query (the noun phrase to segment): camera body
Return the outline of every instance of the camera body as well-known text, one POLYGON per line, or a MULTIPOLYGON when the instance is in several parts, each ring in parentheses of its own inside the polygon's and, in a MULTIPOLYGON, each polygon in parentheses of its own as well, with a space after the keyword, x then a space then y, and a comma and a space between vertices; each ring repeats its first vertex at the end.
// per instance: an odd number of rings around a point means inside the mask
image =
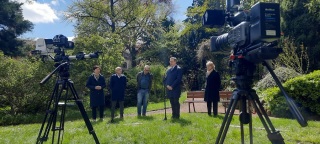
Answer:
POLYGON ((69 39, 65 36, 61 34, 57 35, 55 35, 53 39, 45 39, 41 38, 37 39, 36 44, 36 48, 34 51, 30 52, 35 55, 40 55, 41 59, 44 61, 54 60, 55 55, 60 55, 64 49, 68 50, 69 49, 73 49, 74 47, 74 42, 70 41, 67 40, 69 39))
POLYGON ((65 54, 65 50, 70 50, 74 48, 74 42, 70 41, 69 42, 67 37, 61 34, 57 35, 55 35, 53 39, 45 39, 41 38, 37 39, 36 44, 36 50, 30 52, 34 55, 40 55, 41 60, 44 61, 53 61, 59 63, 67 61, 74 59, 80 60, 94 58, 98 58, 100 52, 98 51, 94 53, 87 54, 83 52, 80 52, 73 56, 70 56, 65 54))
MULTIPOLYGON (((259 2, 252 6, 250 10, 246 11, 243 10, 239 11, 237 10, 240 4, 240 0, 227 0, 227 6, 226 11, 222 10, 208 10, 204 13, 202 22, 204 26, 215 27, 223 26, 227 22, 231 29, 228 33, 223 34, 219 36, 212 36, 210 39, 210 47, 212 52, 219 51, 229 51, 233 49, 235 55, 240 52, 248 52, 258 47, 264 47, 264 52, 266 52, 265 48, 278 40, 280 36, 280 8, 279 4, 275 3, 265 3, 259 2)), ((282 50, 277 50, 275 51, 279 52, 282 50)), ((276 50, 270 50, 273 52, 276 50)))

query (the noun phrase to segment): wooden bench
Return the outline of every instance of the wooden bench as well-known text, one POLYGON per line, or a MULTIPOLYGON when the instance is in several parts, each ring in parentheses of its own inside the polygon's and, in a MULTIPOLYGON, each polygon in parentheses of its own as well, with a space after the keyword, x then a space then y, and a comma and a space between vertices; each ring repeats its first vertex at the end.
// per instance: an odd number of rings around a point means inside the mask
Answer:
MULTIPOLYGON (((205 91, 188 91, 187 94, 187 100, 184 102, 187 102, 189 107, 189 114, 190 112, 190 106, 191 102, 193 104, 194 112, 196 112, 195 109, 194 103, 205 103, 205 101, 203 100, 205 91), (200 100, 195 100, 195 98, 203 98, 200 100)), ((219 91, 220 101, 221 102, 225 109, 225 113, 229 103, 232 96, 232 91, 219 91)))

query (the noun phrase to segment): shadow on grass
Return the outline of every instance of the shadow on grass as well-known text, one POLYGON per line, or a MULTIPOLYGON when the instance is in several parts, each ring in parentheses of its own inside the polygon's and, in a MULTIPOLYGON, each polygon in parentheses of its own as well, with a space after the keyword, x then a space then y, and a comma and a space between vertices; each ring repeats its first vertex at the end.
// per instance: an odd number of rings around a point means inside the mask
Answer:
POLYGON ((181 118, 177 119, 171 119, 171 122, 174 123, 178 123, 182 126, 186 126, 192 124, 192 122, 188 120, 181 118))
POLYGON ((149 121, 154 120, 154 117, 152 116, 138 116, 137 118, 141 120, 148 120, 149 121))
POLYGON ((223 120, 225 116, 219 115, 215 116, 212 117, 215 118, 222 119, 223 120))
POLYGON ((124 120, 124 118, 116 118, 112 121, 110 120, 109 119, 107 123, 110 124, 117 124, 124 120))

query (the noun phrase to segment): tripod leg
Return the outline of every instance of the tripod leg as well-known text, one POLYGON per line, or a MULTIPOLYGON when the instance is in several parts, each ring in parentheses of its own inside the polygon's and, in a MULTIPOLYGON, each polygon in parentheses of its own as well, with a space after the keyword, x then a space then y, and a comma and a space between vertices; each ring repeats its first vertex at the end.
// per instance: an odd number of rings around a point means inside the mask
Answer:
POLYGON ((65 122, 63 121, 61 121, 61 117, 65 116, 61 114, 60 121, 59 125, 61 125, 58 127, 56 127, 57 123, 58 112, 59 102, 60 98, 61 100, 62 93, 66 86, 66 81, 62 80, 63 81, 58 81, 59 84, 62 84, 60 89, 59 92, 55 98, 56 98, 54 102, 54 115, 52 128, 53 134, 52 139, 52 143, 54 143, 55 139, 55 133, 58 129, 59 133, 58 131, 58 138, 57 143, 61 142, 62 144, 62 141, 60 139, 61 135, 61 131, 63 131, 63 127, 60 127, 62 126, 61 124, 65 122))
POLYGON ((53 133, 53 143, 54 141, 54 130, 56 119, 58 102, 56 101, 59 100, 62 89, 59 92, 59 86, 61 83, 60 84, 58 80, 56 83, 50 99, 48 102, 47 107, 46 114, 42 123, 42 125, 39 132, 37 140, 37 143, 42 143, 48 139, 48 135, 50 131, 51 126, 52 127, 53 133), (45 128, 44 132, 43 133, 43 128, 45 128), (49 118, 48 116, 49 114, 49 118))
POLYGON ((70 80, 68 80, 68 86, 69 86, 72 93, 75 101, 79 109, 84 120, 90 134, 92 134, 92 135, 94 139, 96 144, 100 144, 100 143, 96 134, 91 123, 87 114, 84 108, 82 101, 80 100, 78 95, 75 89, 72 81, 70 80))
MULTIPOLYGON (((244 132, 243 123, 241 121, 241 116, 240 119, 240 125, 241 139, 241 143, 244 144, 244 132)), ((241 101, 239 109, 239 113, 241 114, 246 110, 242 108, 244 107, 243 106, 245 103, 242 98, 241 101)))
POLYGON ((65 120, 65 116, 67 103, 68 97, 68 87, 66 87, 67 85, 65 84, 65 80, 62 88, 63 89, 67 90, 66 91, 65 94, 64 101, 61 108, 62 109, 61 112, 60 121, 59 128, 56 128, 59 130, 58 137, 58 142, 61 142, 62 144, 63 138, 64 124, 65 120))
POLYGON ((220 128, 220 130, 217 138, 215 144, 223 144, 224 140, 230 124, 232 119, 232 117, 234 113, 236 106, 238 102, 239 97, 236 90, 235 92, 234 90, 233 95, 233 96, 231 100, 226 113, 224 119, 220 128), (231 114, 230 112, 231 110, 231 114))
POLYGON ((244 136, 243 125, 245 124, 249 124, 249 132, 251 133, 250 125, 251 127, 252 125, 252 124, 250 112, 248 114, 247 103, 247 99, 248 93, 245 91, 240 91, 239 94, 240 99, 241 97, 240 109, 240 113, 239 117, 241 129, 241 139, 243 144, 244 142, 244 136))
POLYGON ((284 140, 282 136, 279 131, 276 131, 267 114, 259 100, 258 96, 253 89, 250 95, 249 95, 251 98, 252 99, 254 108, 255 108, 258 115, 264 127, 267 132, 269 140, 274 144, 284 144, 284 140))
POLYGON ((250 116, 249 114, 250 119, 249 126, 249 132, 250 140, 250 144, 253 144, 253 139, 252 126, 252 111, 250 109, 250 100, 248 100, 249 109, 248 109, 250 116))
MULTIPOLYGON (((49 113, 51 113, 52 113, 50 109, 51 104, 56 93, 57 89, 59 85, 57 84, 56 83, 52 94, 51 93, 51 97, 49 101, 48 101, 46 113, 44 118, 40 129, 39 132, 37 139, 37 142, 35 143, 39 144, 44 142, 42 141, 46 141, 48 137, 48 135, 46 135, 42 136, 42 132, 44 127, 45 127, 45 124, 47 120, 48 119, 46 118, 50 119, 51 119, 52 115, 50 114, 50 116, 49 113), (48 117, 48 114, 49 116, 50 117, 49 118, 48 117)), ((45 135, 47 130, 48 132, 47 128, 48 130, 48 124, 45 129, 45 133, 44 131, 45 135)), ((50 126, 49 127, 50 129, 50 126)))

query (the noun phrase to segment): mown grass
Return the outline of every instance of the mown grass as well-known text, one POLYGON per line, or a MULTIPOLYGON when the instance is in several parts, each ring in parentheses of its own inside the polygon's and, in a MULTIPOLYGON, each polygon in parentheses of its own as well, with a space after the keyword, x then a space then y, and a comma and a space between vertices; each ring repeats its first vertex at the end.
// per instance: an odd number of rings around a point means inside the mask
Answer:
MULTIPOLYGON (((181 143, 214 143, 218 134, 223 118, 223 114, 216 118, 207 116, 205 113, 183 113, 180 120, 175 120, 169 119, 164 122, 162 113, 140 118, 135 116, 125 117, 123 120, 117 119, 115 123, 110 123, 107 121, 100 121, 92 123, 95 131, 99 139, 100 143, 181 143)), ((281 133, 286 143, 290 143, 294 144, 299 143, 305 144, 312 143, 320 143, 319 131, 320 127, 320 123, 315 121, 309 121, 309 126, 301 128, 295 120, 271 118, 274 125, 281 133)), ((0 143, 35 143, 40 128, 40 124, 27 124, 29 125, 24 125, 0 127, 0 143)), ((68 121, 65 123, 65 127, 63 143, 78 144, 90 144, 94 143, 94 139, 88 132, 83 120, 77 120, 75 121, 68 121)), ((265 131, 258 117, 253 117, 253 139, 254 143, 271 143, 268 139, 265 131)), ((225 143, 232 144, 241 142, 239 123, 238 116, 235 115, 227 134, 225 141, 225 143)), ((249 137, 247 126, 245 126, 246 133, 245 135, 246 143, 248 143, 249 137)), ((52 133, 50 131, 47 143, 51 143, 52 133)))
MULTIPOLYGON (((177 120, 168 119, 167 121, 163 121, 163 114, 156 114, 145 117, 135 117, 136 107, 125 108, 125 114, 131 114, 134 116, 125 116, 124 120, 116 119, 115 123, 109 123, 109 116, 107 115, 105 121, 91 122, 101 144, 114 143, 185 143, 214 143, 218 134, 224 115, 221 114, 217 117, 210 117, 205 113, 181 113, 181 119, 177 120)), ((279 129, 286 143, 293 144, 301 143, 302 144, 307 144, 320 143, 319 131, 320 127, 320 123, 316 121, 309 121, 308 127, 301 128, 296 120, 286 119, 270 118, 276 129, 279 129)), ((5 144, 10 143, 17 143, 21 144, 28 143, 35 143, 40 129, 41 123, 34 124, 30 124, 11 126, 4 126, 0 127, 0 142, 5 144)), ((63 143, 74 144, 90 144, 94 143, 94 139, 89 133, 85 124, 79 113, 75 113, 70 115, 66 115, 66 120, 63 141, 63 143), (73 119, 73 117, 78 117, 77 119, 73 119)), ((238 115, 235 115, 233 119, 224 142, 227 144, 241 143, 238 115)), ((272 143, 268 140, 266 132, 258 117, 254 116, 253 119, 253 139, 254 143, 272 143)), ((156 104, 150 104, 148 110, 153 110, 163 108, 163 103, 156 104)), ((246 143, 249 143, 249 138, 248 127, 246 124, 245 129, 245 137, 246 143)), ((49 138, 46 143, 51 143, 52 131, 50 131, 49 138)), ((185 93, 180 100, 181 101, 185 101, 185 93)), ((170 106, 169 101, 166 106, 170 106)), ((168 117, 172 116, 168 113, 168 117)))
MULTIPOLYGON (((45 114, 41 113, 33 114, 26 114, 12 115, 5 113, 6 109, 0 109, 0 126, 11 125, 24 124, 41 123, 45 114)), ((77 120, 82 119, 82 118, 79 111, 77 106, 76 105, 72 107, 68 107, 67 110, 66 116, 68 116, 68 120, 77 120)), ((148 105, 148 111, 152 111, 162 109, 164 108, 164 101, 157 103, 150 102, 148 105)), ((137 108, 135 107, 128 107, 126 108, 125 109, 125 114, 136 114, 137 112, 137 108)), ((84 103, 85 108, 86 106, 86 111, 89 117, 91 117, 91 110, 88 105, 90 105, 88 103, 84 103)), ((186 92, 185 92, 181 95, 180 101, 181 105, 186 99, 186 92)), ((110 116, 110 108, 106 108, 105 110, 105 114, 106 116, 110 116)), ((169 100, 167 98, 166 103, 166 107, 171 107, 169 100)))

